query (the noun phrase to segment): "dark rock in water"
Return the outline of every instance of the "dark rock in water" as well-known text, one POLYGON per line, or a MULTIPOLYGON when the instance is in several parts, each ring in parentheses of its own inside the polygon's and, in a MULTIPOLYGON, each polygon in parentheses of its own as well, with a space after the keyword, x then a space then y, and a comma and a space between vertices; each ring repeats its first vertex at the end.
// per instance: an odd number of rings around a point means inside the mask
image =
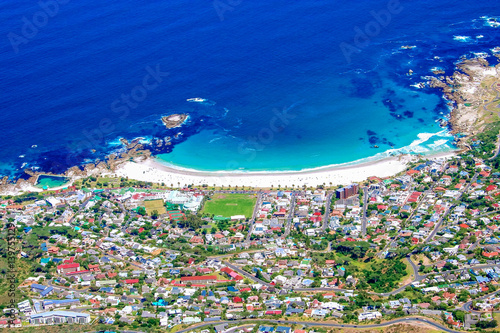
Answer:
POLYGON ((298 134, 296 137, 299 139, 302 139, 302 135, 298 134))
POLYGON ((350 93, 350 96, 354 97, 367 99, 371 97, 375 93, 375 89, 371 81, 371 80, 363 78, 355 78, 351 80, 351 83, 353 87, 350 93))
POLYGON ((375 136, 370 136, 369 139, 369 143, 373 145, 379 142, 379 138, 375 136))
POLYGON ((396 146, 395 145, 395 144, 389 141, 388 140, 387 144, 392 147, 396 146))
POLYGON ((420 118, 418 118, 418 120, 420 123, 424 123, 425 122, 424 119, 420 118))
POLYGON ((447 102, 446 104, 445 100, 440 100, 438 104, 434 109, 433 112, 436 114, 441 114, 441 112, 446 113, 448 111, 447 102))
POLYGON ((396 112, 397 108, 393 103, 392 105, 392 101, 388 102, 389 101, 384 101, 383 104, 388 108, 390 112, 396 112))
POLYGON ((367 130, 367 135, 370 136, 375 136, 376 134, 376 132, 369 130, 367 130))
POLYGON ((392 112, 391 111, 390 115, 397 120, 403 120, 404 118, 399 114, 392 112))
POLYGON ((408 118, 413 118, 414 113, 408 110, 407 109, 404 113, 404 116, 408 118))

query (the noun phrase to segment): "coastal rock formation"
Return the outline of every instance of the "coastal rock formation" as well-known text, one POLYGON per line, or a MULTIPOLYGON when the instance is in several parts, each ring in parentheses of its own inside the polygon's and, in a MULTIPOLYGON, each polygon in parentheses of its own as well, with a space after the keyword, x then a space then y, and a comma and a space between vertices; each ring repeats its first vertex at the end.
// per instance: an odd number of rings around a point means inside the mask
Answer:
POLYGON ((495 99, 496 93, 493 87, 497 82, 500 82, 500 65, 495 66, 490 66, 487 60, 480 58, 465 60, 457 65, 457 69, 452 76, 437 78, 431 78, 429 82, 429 86, 441 89, 446 99, 450 101, 448 104, 453 107, 450 117, 450 124, 453 134, 461 134, 462 137, 458 145, 464 147, 467 137, 478 133, 482 131, 492 112, 484 105, 495 99))
POLYGON ((187 119, 188 115, 184 114, 171 114, 173 115, 166 116, 161 119, 166 128, 169 129, 173 128, 178 127, 183 124, 186 119, 187 119))
MULTIPOLYGON (((129 142, 123 138, 121 141, 125 146, 125 150, 119 154, 110 154, 103 160, 98 159, 92 163, 88 163, 84 165, 71 167, 62 174, 56 174, 48 172, 40 172, 29 169, 22 170, 30 177, 26 179, 20 178, 15 181, 10 180, 7 176, 0 180, 0 193, 15 195, 23 192, 32 191, 40 191, 35 186, 39 175, 43 174, 46 175, 67 177, 73 181, 90 176, 97 176, 111 174, 122 164, 132 160, 141 161, 150 157, 151 153, 150 147, 146 147, 140 143, 142 138, 138 138, 129 142)), ((162 145, 169 145, 166 139, 162 145)))

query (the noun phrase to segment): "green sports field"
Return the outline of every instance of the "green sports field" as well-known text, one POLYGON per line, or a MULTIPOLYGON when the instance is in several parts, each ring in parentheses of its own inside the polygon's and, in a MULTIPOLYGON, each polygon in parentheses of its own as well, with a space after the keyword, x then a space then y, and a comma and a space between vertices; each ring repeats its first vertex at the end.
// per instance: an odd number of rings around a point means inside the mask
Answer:
POLYGON ((254 208, 257 199, 255 195, 241 194, 215 194, 211 200, 207 200, 203 208, 202 213, 207 214, 214 214, 215 216, 220 215, 226 217, 230 217, 236 215, 244 215, 248 218, 251 218, 254 208))
POLYGON ((146 209, 146 212, 150 215, 156 210, 160 215, 165 214, 166 214, 166 209, 165 209, 163 200, 159 199, 155 200, 146 200, 144 201, 144 205, 146 209))

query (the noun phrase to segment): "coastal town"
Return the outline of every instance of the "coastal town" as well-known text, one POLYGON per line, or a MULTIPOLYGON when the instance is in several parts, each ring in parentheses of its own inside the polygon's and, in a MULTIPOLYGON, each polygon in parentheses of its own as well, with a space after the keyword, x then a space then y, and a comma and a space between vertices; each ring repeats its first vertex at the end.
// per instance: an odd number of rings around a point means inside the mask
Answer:
POLYGON ((194 1, 5 1, 0 9, 4 38, 2 50, 0 172, 0 333, 500 333, 500 4, 494 1, 252 1, 230 0, 194 1))
POLYGON ((87 177, 64 188, 3 197, 0 208, 2 219, 2 281, 10 281, 9 275, 15 273, 15 283, 2 283, 2 327, 19 328, 61 324, 94 329, 187 332, 302 332, 354 327, 417 324, 449 332, 496 328, 500 304, 499 290, 500 270, 500 161, 490 142, 495 141, 499 125, 493 124, 471 141, 474 149, 451 158, 418 159, 394 177, 371 177, 363 182, 339 186, 329 185, 262 188, 215 187, 210 185, 176 188, 168 185, 115 178, 87 177))

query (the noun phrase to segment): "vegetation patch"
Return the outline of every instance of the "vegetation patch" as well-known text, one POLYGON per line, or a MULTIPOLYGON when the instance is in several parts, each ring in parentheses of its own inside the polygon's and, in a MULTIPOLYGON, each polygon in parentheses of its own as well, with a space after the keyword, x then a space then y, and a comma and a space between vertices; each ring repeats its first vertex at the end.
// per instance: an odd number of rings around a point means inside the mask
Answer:
POLYGON ((221 216, 225 217, 229 217, 237 215, 243 215, 247 218, 251 218, 256 203, 256 199, 255 195, 243 194, 230 194, 218 195, 218 194, 207 200, 202 211, 202 214, 207 215, 221 216))
POLYGON ((362 271, 368 285, 377 293, 385 293, 397 289, 400 281, 407 275, 407 266, 402 260, 385 260, 382 262, 371 263, 370 268, 362 271))

